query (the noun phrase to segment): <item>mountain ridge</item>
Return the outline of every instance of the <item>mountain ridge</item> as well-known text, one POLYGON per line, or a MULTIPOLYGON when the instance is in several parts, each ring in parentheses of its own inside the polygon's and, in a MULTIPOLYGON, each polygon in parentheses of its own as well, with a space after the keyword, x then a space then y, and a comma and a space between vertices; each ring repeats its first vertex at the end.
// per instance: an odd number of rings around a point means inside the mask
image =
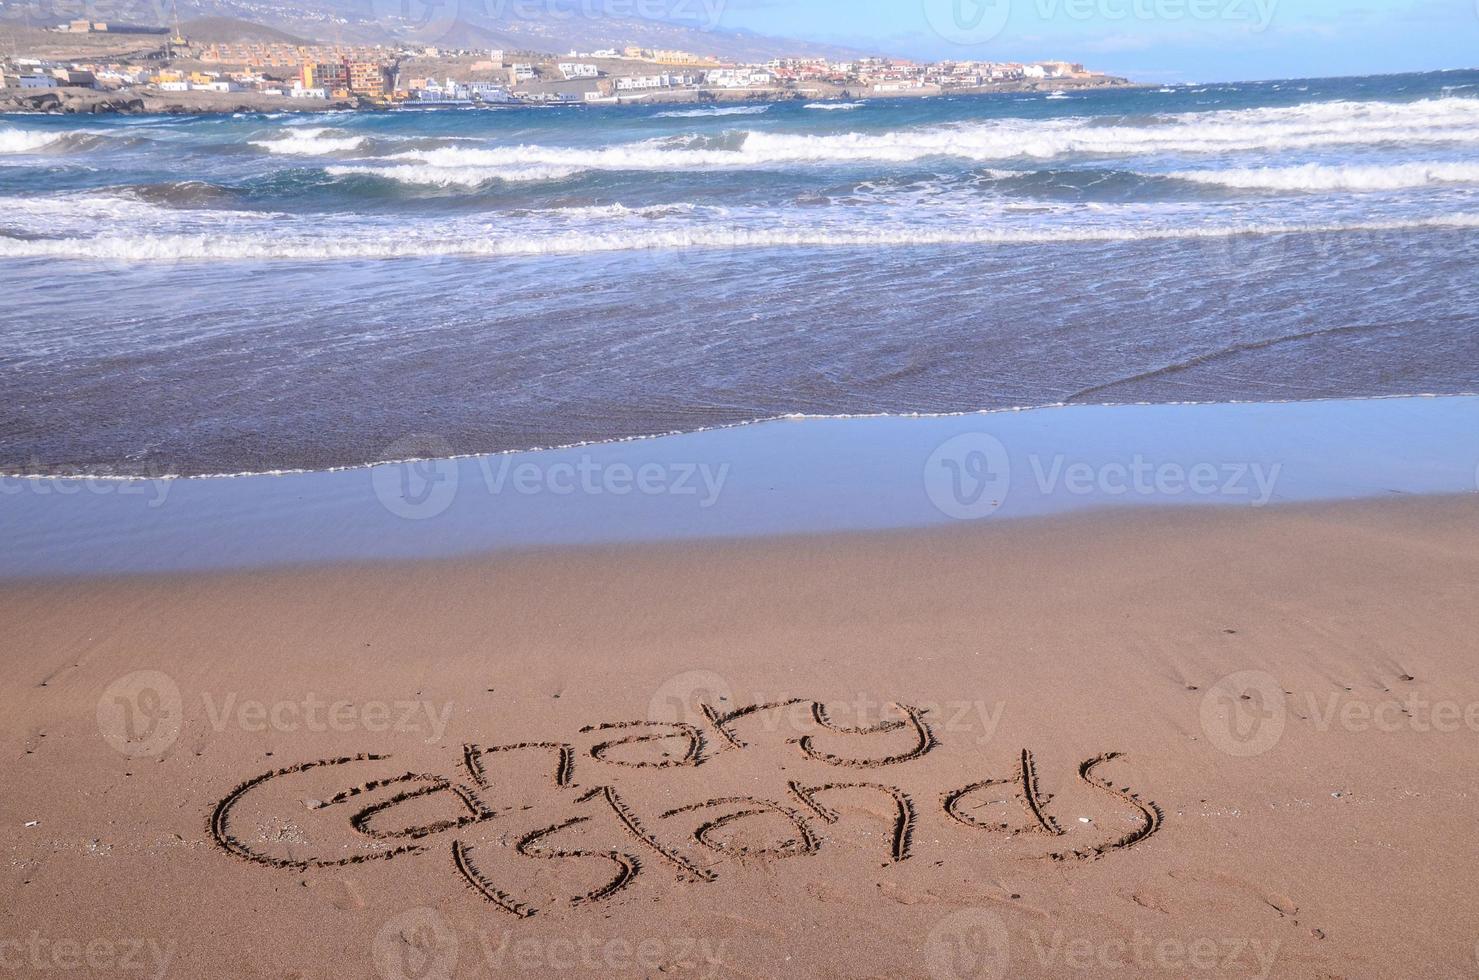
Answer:
MULTIPOLYGON (((507 50, 557 54, 632 46, 650 49, 678 50, 735 61, 756 62, 781 57, 824 57, 844 61, 878 53, 823 43, 765 35, 704 22, 704 17, 719 17, 701 4, 678 4, 670 9, 683 13, 679 19, 628 16, 596 11, 597 5, 612 6, 616 0, 302 0, 291 5, 260 0, 178 0, 177 11, 174 0, 103 0, 92 5, 91 19, 117 23, 190 28, 204 41, 257 40, 313 40, 321 43, 404 44, 458 48, 501 47, 507 50)), ((27 21, 36 26, 66 22, 77 16, 70 0, 41 0, 26 6, 27 21)), ((14 20, 1 11, 0 20, 14 20)))

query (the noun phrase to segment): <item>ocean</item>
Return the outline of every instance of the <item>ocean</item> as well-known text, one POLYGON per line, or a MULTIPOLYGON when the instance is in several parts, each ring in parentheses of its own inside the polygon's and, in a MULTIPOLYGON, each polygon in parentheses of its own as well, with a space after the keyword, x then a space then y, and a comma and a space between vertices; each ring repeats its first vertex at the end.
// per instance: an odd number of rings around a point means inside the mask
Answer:
POLYGON ((683 432, 786 416, 941 414, 1061 404, 1266 401, 1479 392, 1479 71, 1398 76, 854 102, 158 117, 0 116, 0 472, 189 475, 328 469, 424 455, 491 453, 683 432))

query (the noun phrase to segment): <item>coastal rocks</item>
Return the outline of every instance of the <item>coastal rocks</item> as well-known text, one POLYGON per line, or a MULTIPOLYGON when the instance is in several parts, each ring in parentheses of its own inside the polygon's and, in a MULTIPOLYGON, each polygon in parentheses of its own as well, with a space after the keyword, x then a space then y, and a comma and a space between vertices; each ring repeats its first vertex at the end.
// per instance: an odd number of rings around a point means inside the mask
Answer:
POLYGON ((9 89, 0 90, 0 112, 71 114, 163 114, 170 115, 216 113, 306 112, 358 108, 364 108, 355 100, 313 100, 311 104, 282 97, 262 97, 249 94, 224 94, 198 92, 159 94, 146 90, 136 93, 129 91, 105 91, 77 88, 58 88, 41 91, 9 89))
POLYGON ((31 94, 22 94, 18 92, 7 92, 0 96, 0 112, 49 112, 56 111, 61 102, 60 96, 51 91, 31 94))
POLYGON ((211 100, 170 98, 146 96, 138 101, 138 108, 118 111, 163 115, 214 114, 250 114, 254 113, 326 111, 361 108, 356 102, 340 100, 327 102, 315 99, 311 108, 305 108, 301 102, 284 104, 285 100, 277 99, 228 98, 211 100))
POLYGON ((141 98, 125 96, 99 98, 65 98, 59 108, 55 110, 65 114, 105 114, 118 113, 123 114, 140 113, 144 112, 144 102, 141 98))
POLYGON ((0 112, 34 112, 68 114, 86 114, 141 113, 145 111, 144 100, 135 96, 84 89, 63 88, 38 92, 7 91, 0 95, 0 112))

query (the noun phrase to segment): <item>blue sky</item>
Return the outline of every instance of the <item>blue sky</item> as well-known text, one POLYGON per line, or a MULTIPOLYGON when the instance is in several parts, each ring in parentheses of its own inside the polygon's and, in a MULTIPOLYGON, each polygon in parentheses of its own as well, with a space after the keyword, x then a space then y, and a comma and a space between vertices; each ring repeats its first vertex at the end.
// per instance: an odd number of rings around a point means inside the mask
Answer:
POLYGON ((721 26, 888 51, 901 55, 932 59, 969 57, 1002 60, 1066 59, 1145 81, 1208 81, 1364 74, 1479 66, 1479 0, 1081 0, 706 0, 723 4, 721 26))

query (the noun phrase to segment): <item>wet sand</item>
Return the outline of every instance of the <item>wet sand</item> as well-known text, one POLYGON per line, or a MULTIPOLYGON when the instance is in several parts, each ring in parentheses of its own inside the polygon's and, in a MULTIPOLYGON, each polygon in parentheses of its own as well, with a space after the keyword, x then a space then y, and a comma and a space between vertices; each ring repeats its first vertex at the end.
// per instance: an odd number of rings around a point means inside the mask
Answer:
POLYGON ((1472 663, 1479 570, 1479 499, 1471 495, 1236 509, 1145 508, 892 532, 609 546, 440 560, 113 578, 20 579, 0 585, 6 792, 0 796, 0 838, 6 855, 3 966, 19 973, 194 977, 463 977, 501 975, 1040 977, 1165 976, 1392 977, 1473 974, 1479 910, 1472 900, 1479 690, 1472 663))

